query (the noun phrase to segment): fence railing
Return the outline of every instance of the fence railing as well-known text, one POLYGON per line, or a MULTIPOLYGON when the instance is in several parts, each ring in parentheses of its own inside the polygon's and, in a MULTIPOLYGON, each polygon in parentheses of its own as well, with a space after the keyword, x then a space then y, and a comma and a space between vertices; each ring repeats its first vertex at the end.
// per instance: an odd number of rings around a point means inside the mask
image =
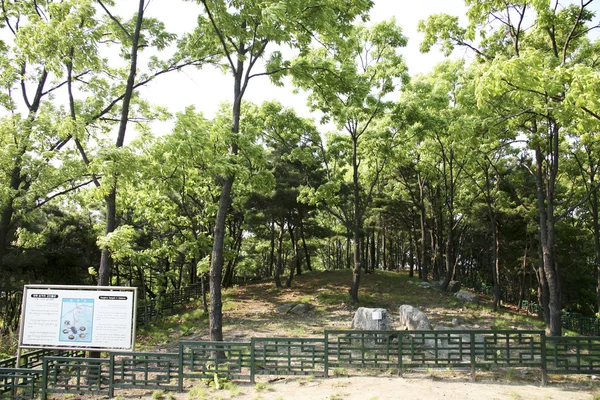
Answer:
POLYGON ((177 353, 114 352, 107 358, 95 358, 44 356, 41 362, 30 362, 31 369, 0 368, 0 398, 30 399, 39 394, 43 400, 51 393, 85 393, 113 397, 116 389, 153 389, 182 391, 186 379, 226 378, 253 382, 257 376, 306 375, 325 377, 338 374, 338 370, 343 370, 345 374, 379 373, 384 371, 401 375, 405 372, 448 367, 470 371, 474 381, 477 369, 512 367, 532 368, 540 372, 542 384, 547 383, 547 374, 600 374, 600 337, 546 337, 544 331, 472 330, 424 331, 365 331, 327 330, 321 338, 254 338, 247 342, 181 341, 177 353))
POLYGON ((196 283, 174 291, 157 295, 155 298, 148 300, 143 299, 138 301, 137 314, 137 324, 148 324, 154 322, 159 317, 167 313, 172 313, 175 306, 187 304, 190 299, 196 299, 201 297, 203 293, 203 284, 206 291, 206 284, 200 283, 196 283))
MULTIPOLYGON (((79 357, 85 356, 85 352, 77 350, 64 350, 42 349, 22 353, 19 368, 30 369, 36 368, 42 365, 44 357, 50 356, 79 357)), ((16 368, 16 357, 11 357, 0 361, 0 368, 16 368)))

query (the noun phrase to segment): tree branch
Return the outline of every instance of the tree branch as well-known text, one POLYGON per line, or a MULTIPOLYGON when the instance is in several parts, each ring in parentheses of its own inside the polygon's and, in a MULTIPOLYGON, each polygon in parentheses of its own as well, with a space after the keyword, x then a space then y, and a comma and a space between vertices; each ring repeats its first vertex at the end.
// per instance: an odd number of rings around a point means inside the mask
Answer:
POLYGON ((130 40, 132 40, 132 36, 127 30, 121 23, 106 7, 101 0, 97 1, 107 14, 111 20, 113 20, 126 35, 130 40))

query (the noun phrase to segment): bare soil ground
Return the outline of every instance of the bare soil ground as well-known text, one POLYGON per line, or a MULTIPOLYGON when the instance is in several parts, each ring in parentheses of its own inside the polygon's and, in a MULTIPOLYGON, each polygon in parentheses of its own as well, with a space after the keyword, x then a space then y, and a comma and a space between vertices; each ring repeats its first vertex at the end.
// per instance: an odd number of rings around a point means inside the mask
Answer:
POLYGON ((576 400, 589 400, 591 396, 590 392, 579 388, 559 387, 541 387, 529 384, 504 384, 485 382, 474 383, 463 381, 400 378, 394 377, 351 377, 347 378, 336 378, 320 379, 305 383, 285 380, 270 385, 267 389, 257 390, 253 387, 241 387, 241 393, 234 399, 245 400, 257 399, 272 400, 282 399, 339 400, 427 400, 450 399, 473 400, 516 400, 520 399, 559 400, 569 399, 576 400))

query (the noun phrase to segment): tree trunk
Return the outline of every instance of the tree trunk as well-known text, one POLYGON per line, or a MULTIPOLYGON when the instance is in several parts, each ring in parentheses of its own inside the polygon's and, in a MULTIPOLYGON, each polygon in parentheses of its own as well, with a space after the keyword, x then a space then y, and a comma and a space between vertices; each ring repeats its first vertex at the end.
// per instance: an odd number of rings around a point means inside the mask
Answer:
MULTIPOLYGON (((595 259, 597 282, 597 311, 600 312, 600 224, 598 220, 599 217, 598 212, 598 197, 597 192, 593 192, 590 200, 591 204, 591 209, 593 225, 594 236, 595 252, 595 259)), ((595 181, 592 176, 591 185, 596 185, 595 181)))
MULTIPOLYGON (((1 266, 7 248, 10 229, 13 216, 14 212, 12 196, 3 209, 0 218, 0 264, 1 266)), ((19 170, 16 174, 20 175, 19 170)), ((13 170, 13 175, 15 174, 15 170, 13 170)))
POLYGON ((300 263, 296 236, 295 236, 293 228, 288 229, 290 236, 292 244, 293 257, 290 266, 290 272, 288 278, 286 282, 286 287, 289 288, 291 287, 294 275, 294 271, 300 269, 300 263))
POLYGON ((495 215, 489 207, 490 219, 490 227, 492 235, 492 264, 491 262, 494 288, 493 303, 492 308, 494 312, 498 311, 500 304, 500 283, 499 260, 498 253, 499 245, 498 228, 498 224, 496 220, 495 215))
POLYGON ((300 232, 302 243, 305 259, 306 267, 308 271, 312 271, 311 260, 311 258, 309 250, 305 239, 304 226, 303 220, 301 219, 299 224, 300 232))
POLYGON ((213 247, 211 255, 211 261, 209 277, 210 293, 210 313, 209 317, 210 333, 210 341, 223 341, 222 328, 222 292, 221 287, 222 275, 222 271, 224 260, 223 252, 224 248, 225 224, 228 209, 230 202, 231 193, 234 177, 232 176, 223 178, 222 183, 222 187, 214 229, 214 238, 213 247))
POLYGON ((371 270, 374 272, 377 266, 376 246, 376 242, 375 233, 374 230, 371 236, 370 250, 371 270))
POLYGON ((424 183, 419 173, 417 176, 419 188, 419 212, 421 235, 421 249, 420 274, 420 278, 424 281, 428 281, 429 265, 428 253, 427 234, 427 225, 425 204, 424 195, 424 183))
MULTIPOLYGON (((134 93, 134 87, 137 70, 137 59, 139 46, 138 46, 145 8, 144 6, 145 0, 139 0, 135 30, 131 38, 132 42, 130 57, 131 62, 127 80, 125 93, 123 99, 121 115, 115 148, 123 148, 127 125, 129 117, 130 103, 134 93)), ((117 186, 116 177, 113 177, 114 181, 110 183, 114 184, 109 193, 105 198, 106 204, 106 223, 105 236, 113 232, 116 228, 116 200, 117 186)), ((104 286, 110 285, 110 279, 112 263, 112 259, 108 249, 103 249, 101 253, 101 258, 98 273, 98 286, 104 286)))
POLYGON ((275 255, 275 223, 274 221, 270 223, 271 232, 270 245, 269 259, 268 270, 268 275, 269 277, 273 276, 274 271, 275 255))
MULTIPOLYGON (((100 263, 98 273, 98 286, 110 286, 110 278, 112 267, 112 258, 109 249, 103 248, 101 254, 100 263)), ((106 219, 105 236, 107 236, 116 229, 116 187, 105 197, 106 209, 106 219)))
POLYGON ((277 258, 275 268, 274 278, 275 282, 277 288, 282 288, 283 286, 281 280, 281 276, 283 272, 283 243, 285 230, 284 229, 284 222, 281 222, 279 226, 279 232, 277 240, 277 258))
POLYGON ((409 277, 413 278, 414 274, 414 251, 413 249, 415 245, 413 238, 413 229, 411 226, 411 232, 409 232, 409 248, 410 256, 408 260, 409 260, 409 277))
MULTIPOLYGON (((554 163, 549 166, 549 175, 544 183, 544 158, 541 151, 538 147, 535 152, 536 154, 536 179, 540 232, 540 238, 543 261, 543 267, 548 287, 548 307, 549 315, 548 334, 551 336, 561 336, 562 330, 561 324, 560 303, 560 293, 558 272, 555 268, 554 255, 554 230, 555 226, 554 211, 554 185, 558 160, 557 160, 553 152, 554 163)), ((553 132, 552 137, 553 145, 557 152, 558 141, 557 132, 553 132)), ((558 130, 554 126, 552 130, 558 130)))
POLYGON ((360 282, 362 265, 361 261, 360 244, 362 225, 362 215, 360 207, 359 194, 359 181, 358 158, 357 152, 358 148, 358 137, 356 133, 352 134, 353 150, 352 158, 353 174, 353 192, 354 196, 353 201, 354 217, 352 225, 353 241, 353 273, 352 284, 349 292, 351 305, 358 303, 358 294, 360 282))
POLYGON ((527 272, 527 244, 525 247, 523 258, 523 273, 520 287, 518 305, 520 310, 523 308, 523 302, 525 295, 526 278, 527 272))
POLYGON ((353 244, 354 266, 352 279, 352 283, 350 291, 350 303, 354 304, 358 303, 358 292, 360 283, 361 275, 361 270, 360 245, 360 237, 359 232, 355 231, 353 234, 353 244))

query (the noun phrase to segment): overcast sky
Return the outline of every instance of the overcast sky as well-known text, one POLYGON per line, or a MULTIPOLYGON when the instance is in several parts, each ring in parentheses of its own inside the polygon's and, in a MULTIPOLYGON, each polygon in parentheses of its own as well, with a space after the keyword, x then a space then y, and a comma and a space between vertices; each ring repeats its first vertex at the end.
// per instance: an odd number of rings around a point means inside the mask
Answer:
MULTIPOLYGON (((166 106, 172 112, 180 111, 192 104, 207 117, 213 117, 221 102, 232 100, 233 87, 231 77, 211 68, 199 70, 190 68, 182 72, 173 73, 159 78, 142 91, 142 95, 154 103, 166 106)), ((436 49, 429 54, 421 54, 418 49, 422 37, 417 32, 417 22, 431 14, 443 12, 458 15, 464 15, 464 0, 375 0, 375 6, 372 10, 371 21, 377 22, 394 17, 409 40, 408 46, 402 50, 411 75, 429 72, 435 64, 444 58, 436 49)), ((202 9, 197 3, 168 0, 152 0, 147 9, 147 15, 155 17, 163 21, 169 31, 179 34, 193 30, 197 16, 202 9)), ((286 106, 295 108, 300 115, 307 116, 311 115, 305 105, 305 97, 301 94, 293 94, 291 87, 278 88, 271 85, 267 77, 259 77, 251 80, 245 99, 259 104, 267 100, 278 100, 286 106)), ((129 0, 133 4, 138 2, 129 0)))
MULTIPOLYGON (((142 91, 142 95, 154 103, 166 106, 172 112, 177 112, 192 104, 207 117, 213 117, 221 102, 232 100, 233 87, 231 77, 213 69, 205 68, 201 70, 190 69, 159 78, 142 91)), ((418 49, 423 36, 417 32, 417 23, 434 13, 446 13, 459 16, 466 24, 464 0, 374 0, 375 5, 371 13, 371 22, 377 22, 394 17, 409 40, 407 47, 401 51, 409 68, 410 75, 430 72, 434 65, 445 58, 435 47, 429 54, 421 54, 418 49)), ((201 6, 194 1, 152 0, 147 9, 147 15, 155 17, 163 21, 169 31, 179 34, 193 30, 201 6)), ((271 85, 267 77, 257 77, 250 82, 245 99, 259 104, 267 100, 277 100, 286 106, 295 108, 300 115, 311 116, 305 104, 305 95, 292 93, 292 87, 277 88, 271 85)), ((594 10, 600 9, 600 4, 592 4, 594 10)), ((465 53, 456 53, 454 57, 463 57, 465 53)), ((565 4, 576 0, 563 0, 565 4)), ((134 6, 137 1, 128 0, 134 6)), ((168 129, 167 124, 161 129, 168 129)))

